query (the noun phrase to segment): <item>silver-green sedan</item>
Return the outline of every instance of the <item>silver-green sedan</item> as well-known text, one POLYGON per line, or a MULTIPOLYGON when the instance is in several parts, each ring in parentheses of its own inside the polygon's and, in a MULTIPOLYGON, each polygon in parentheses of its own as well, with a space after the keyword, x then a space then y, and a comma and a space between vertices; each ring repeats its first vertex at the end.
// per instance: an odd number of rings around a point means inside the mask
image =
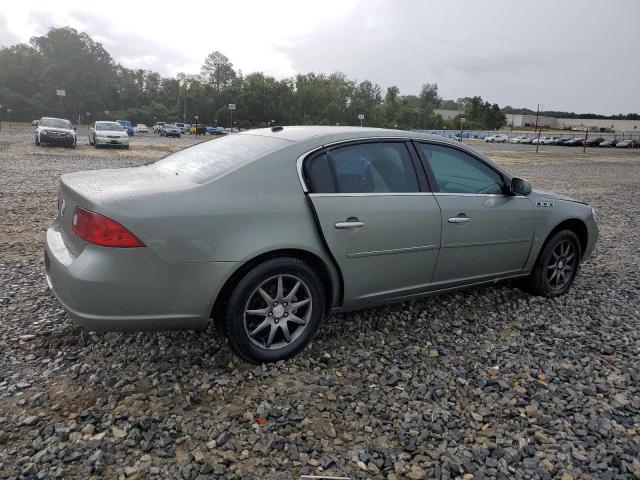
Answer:
POLYGON ((533 191, 529 182, 512 176, 487 158, 460 143, 425 134, 392 130, 342 127, 275 127, 236 134, 198 144, 141 167, 71 173, 60 177, 58 216, 47 231, 45 260, 48 283, 63 307, 85 328, 96 331, 177 328, 205 328, 212 317, 222 328, 237 354, 248 361, 267 362, 291 357, 312 339, 326 313, 403 300, 517 277, 530 293, 550 297, 564 294, 571 287, 580 263, 591 255, 598 236, 593 209, 586 203, 552 193, 533 191))

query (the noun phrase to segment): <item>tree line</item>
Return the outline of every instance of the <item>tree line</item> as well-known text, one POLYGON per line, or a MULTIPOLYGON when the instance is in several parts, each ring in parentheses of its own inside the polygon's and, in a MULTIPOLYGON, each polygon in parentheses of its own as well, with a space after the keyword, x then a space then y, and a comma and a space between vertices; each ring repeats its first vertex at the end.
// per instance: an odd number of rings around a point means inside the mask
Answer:
POLYGON ((364 115, 363 125, 404 129, 459 129, 461 116, 465 119, 464 128, 483 129, 496 129, 506 124, 506 119, 498 105, 487 102, 478 97, 459 99, 455 104, 462 110, 456 118, 446 119, 436 113, 435 109, 455 103, 440 98, 437 83, 424 83, 418 95, 402 95, 396 86, 388 87, 384 92, 380 86, 368 80, 358 81, 349 79, 342 73, 307 73, 280 80, 260 72, 245 74, 236 70, 226 56, 217 51, 207 56, 199 74, 180 73, 171 78, 163 77, 156 71, 127 68, 117 63, 100 43, 94 41, 88 34, 66 27, 49 30, 46 35, 32 38, 28 44, 20 44, 0 49, 0 102, 2 119, 11 109, 11 119, 29 121, 45 115, 62 117, 87 123, 104 119, 128 119, 135 123, 151 124, 155 121, 185 121, 191 124, 197 114, 199 123, 228 127, 231 121, 229 104, 235 104, 234 123, 241 128, 263 127, 271 124, 290 125, 360 125, 359 115, 364 115), (57 90, 65 90, 65 96, 57 96, 57 90))

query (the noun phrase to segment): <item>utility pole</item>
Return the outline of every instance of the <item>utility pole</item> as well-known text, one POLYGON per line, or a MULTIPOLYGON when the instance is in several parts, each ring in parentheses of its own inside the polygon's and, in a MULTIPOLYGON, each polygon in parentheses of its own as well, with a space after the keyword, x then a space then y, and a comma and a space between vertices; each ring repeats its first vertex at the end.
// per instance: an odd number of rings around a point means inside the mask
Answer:
POLYGON ((464 123, 466 119, 465 117, 461 117, 460 120, 460 126, 461 124, 460 131, 460 142, 463 143, 463 123, 464 123))
POLYGON ((541 129, 538 130, 538 125, 538 121, 540 108, 540 104, 537 105, 536 118, 535 129, 539 131, 538 132, 537 140, 536 145, 536 154, 537 152, 538 154, 541 129))
POLYGON ((588 127, 585 127, 585 137, 583 143, 583 153, 586 153, 586 142, 588 135, 588 127))

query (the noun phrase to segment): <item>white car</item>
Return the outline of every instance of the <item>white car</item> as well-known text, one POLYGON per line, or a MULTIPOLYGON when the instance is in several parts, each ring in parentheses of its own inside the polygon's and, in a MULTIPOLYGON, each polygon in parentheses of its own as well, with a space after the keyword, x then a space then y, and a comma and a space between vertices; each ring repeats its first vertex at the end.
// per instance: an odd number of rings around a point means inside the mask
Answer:
POLYGON ((96 147, 101 146, 119 146, 129 149, 129 136, 126 130, 120 123, 112 121, 98 121, 89 127, 89 144, 96 147))
POLYGON ((527 137, 518 136, 514 136, 516 137, 512 137, 509 141, 509 143, 516 144, 521 143, 522 140, 526 138, 527 137))
POLYGON ((190 126, 190 125, 181 122, 177 122, 172 125, 174 125, 179 128, 181 133, 183 134, 188 133, 190 126))
POLYGON ((161 129, 165 126, 165 122, 156 122, 154 126, 153 127, 153 132, 156 133, 160 133, 161 129))
POLYGON ((505 143, 509 141, 509 137, 507 135, 503 134, 493 134, 493 135, 485 137, 485 142, 486 142, 495 143, 493 142, 501 143, 505 143))
POLYGON ((546 144, 550 144, 552 143, 554 138, 552 137, 547 136, 543 136, 539 138, 537 138, 537 137, 533 139, 531 143, 535 145, 536 144, 544 145, 546 144))
POLYGON ((134 128, 134 132, 137 133, 148 133, 148 127, 144 124, 137 124, 134 128))

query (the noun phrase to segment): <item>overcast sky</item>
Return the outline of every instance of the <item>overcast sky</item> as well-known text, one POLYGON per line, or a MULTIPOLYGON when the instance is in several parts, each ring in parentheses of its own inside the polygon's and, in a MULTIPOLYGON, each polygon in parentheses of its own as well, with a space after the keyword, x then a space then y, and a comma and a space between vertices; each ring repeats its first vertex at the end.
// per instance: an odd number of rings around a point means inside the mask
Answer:
POLYGON ((538 102, 546 109, 607 114, 640 112, 640 0, 539 0, 532 2, 505 0, 486 1, 472 0, 331 0, 172 2, 170 8, 157 7, 165 2, 27 1, 0 3, 0 45, 8 46, 46 33, 50 27, 71 26, 99 40, 117 61, 129 67, 153 69, 164 75, 198 72, 208 52, 222 50, 244 74, 259 70, 280 78, 302 72, 343 72, 351 79, 368 79, 384 88, 396 84, 403 94, 417 93, 424 82, 437 82, 444 99, 478 95, 495 103, 535 109, 538 102))

